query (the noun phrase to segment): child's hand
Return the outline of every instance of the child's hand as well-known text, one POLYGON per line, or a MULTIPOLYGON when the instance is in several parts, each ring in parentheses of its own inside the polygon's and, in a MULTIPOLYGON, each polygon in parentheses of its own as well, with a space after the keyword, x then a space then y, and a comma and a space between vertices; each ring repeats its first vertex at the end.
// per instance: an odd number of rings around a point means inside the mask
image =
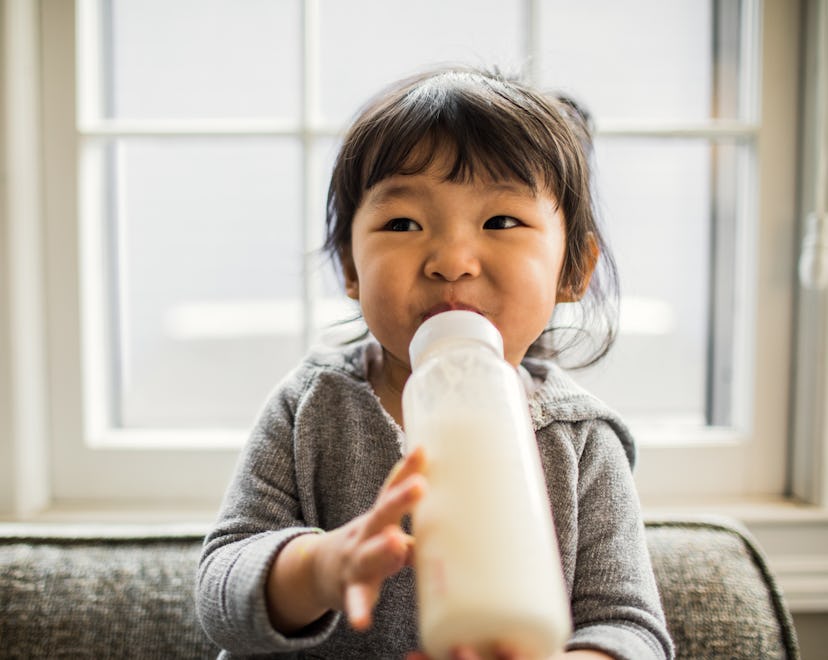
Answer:
MULTIPOLYGON (((500 646, 494 649, 493 654, 494 660, 542 660, 533 656, 527 655, 506 647, 500 646)), ((452 660, 482 660, 482 656, 473 649, 469 647, 460 647, 452 649, 451 656, 452 660)), ((430 660, 428 656, 419 652, 413 652, 406 655, 406 660, 430 660)), ((564 660, 563 655, 557 655, 547 660, 564 660)))
POLYGON ((404 532, 400 524, 402 518, 411 511, 415 503, 422 497, 425 487, 423 474, 424 458, 422 448, 417 448, 398 463, 389 475, 371 510, 339 528, 322 536, 315 554, 315 579, 318 592, 331 609, 344 610, 352 626, 358 630, 366 630, 371 624, 371 614, 384 581, 412 561, 413 538, 404 532))
MULTIPOLYGON (((556 654, 546 660, 613 660, 610 656, 598 651, 584 650, 578 650, 556 654)), ((533 656, 523 654, 505 647, 499 647, 494 650, 494 660, 541 660, 533 656)), ((473 649, 468 647, 458 647, 452 650, 451 656, 452 660, 481 660, 481 656, 473 649)), ((407 654, 405 660, 430 660, 428 656, 420 652, 412 652, 407 654)))

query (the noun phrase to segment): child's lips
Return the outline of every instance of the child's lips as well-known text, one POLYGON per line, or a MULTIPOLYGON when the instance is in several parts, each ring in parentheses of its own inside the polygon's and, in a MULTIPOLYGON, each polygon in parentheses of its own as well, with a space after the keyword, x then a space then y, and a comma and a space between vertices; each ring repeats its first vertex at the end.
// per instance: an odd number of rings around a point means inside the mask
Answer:
POLYGON ((440 303, 430 308, 423 314, 422 321, 424 321, 431 317, 443 312, 457 310, 470 311, 482 315, 484 314, 474 306, 458 302, 453 302, 451 303, 440 303))

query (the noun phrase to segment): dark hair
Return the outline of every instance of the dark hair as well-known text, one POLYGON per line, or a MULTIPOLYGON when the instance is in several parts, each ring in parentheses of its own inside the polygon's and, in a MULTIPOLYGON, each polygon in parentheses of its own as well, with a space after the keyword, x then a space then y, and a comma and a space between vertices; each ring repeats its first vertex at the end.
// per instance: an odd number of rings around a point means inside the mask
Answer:
POLYGON ((521 82, 498 73, 463 67, 441 68, 402 80, 377 96, 361 110, 343 141, 334 166, 328 193, 325 250, 339 265, 350 250, 352 221, 365 192, 381 181, 396 174, 416 174, 427 170, 438 154, 453 153, 454 158, 445 180, 459 182, 480 178, 519 181, 534 190, 544 189, 555 195, 565 219, 567 247, 558 288, 576 292, 587 276, 594 242, 601 255, 588 288, 577 305, 566 305, 578 314, 560 326, 556 310, 551 324, 531 347, 527 355, 555 357, 585 340, 592 346, 578 352, 577 367, 590 365, 605 355, 616 336, 618 288, 616 267, 598 224, 591 179, 592 128, 590 115, 571 98, 542 94, 521 82))

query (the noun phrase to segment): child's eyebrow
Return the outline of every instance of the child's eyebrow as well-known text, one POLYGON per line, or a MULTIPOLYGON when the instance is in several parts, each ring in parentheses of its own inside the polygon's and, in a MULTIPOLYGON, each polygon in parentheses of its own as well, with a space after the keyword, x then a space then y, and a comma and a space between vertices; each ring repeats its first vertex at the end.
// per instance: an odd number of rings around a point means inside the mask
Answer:
POLYGON ((368 203, 373 206, 380 206, 392 200, 403 198, 413 198, 426 196, 427 192, 426 188, 412 183, 404 182, 381 182, 368 191, 367 198, 368 203))
MULTIPOLYGON (((429 191, 427 186, 417 184, 413 182, 388 180, 378 184, 371 189, 366 196, 369 205, 376 207, 397 199, 405 199, 420 198, 429 196, 429 191)), ((537 193, 533 188, 519 182, 501 181, 503 182, 482 182, 478 183, 482 193, 497 194, 505 194, 535 197, 537 193)))
POLYGON ((496 182, 488 184, 485 184, 485 189, 498 193, 506 193, 516 195, 535 197, 537 193, 535 189, 521 182, 506 182, 496 182))

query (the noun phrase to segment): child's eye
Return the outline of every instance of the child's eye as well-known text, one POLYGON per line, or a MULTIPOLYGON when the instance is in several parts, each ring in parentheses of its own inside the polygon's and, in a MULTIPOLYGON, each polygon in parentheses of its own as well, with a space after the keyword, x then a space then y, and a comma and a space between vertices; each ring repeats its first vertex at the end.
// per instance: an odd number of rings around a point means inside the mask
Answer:
POLYGON ((408 218, 395 218, 390 220, 384 225, 384 229, 388 231, 401 232, 418 231, 422 228, 416 222, 408 218))
POLYGON ((503 215, 498 215, 487 220, 484 224, 484 229, 509 229, 521 225, 522 223, 514 217, 503 215))

